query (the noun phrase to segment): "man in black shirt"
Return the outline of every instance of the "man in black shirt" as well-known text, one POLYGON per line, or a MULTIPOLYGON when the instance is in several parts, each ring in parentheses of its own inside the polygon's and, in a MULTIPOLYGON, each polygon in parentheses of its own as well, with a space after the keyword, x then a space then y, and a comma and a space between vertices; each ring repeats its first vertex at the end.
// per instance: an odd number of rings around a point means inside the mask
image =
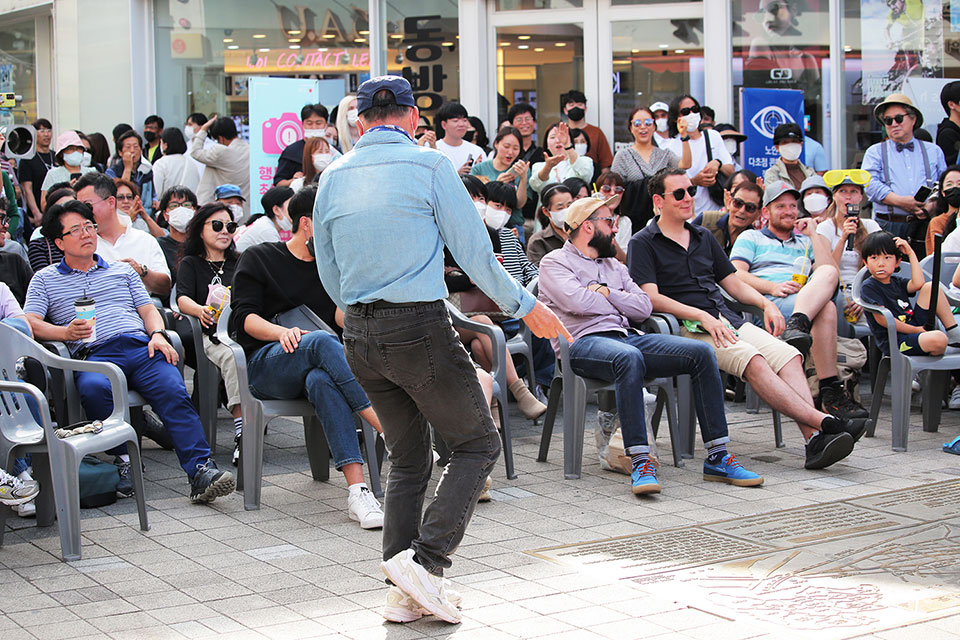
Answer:
POLYGON ((325 106, 321 104, 308 104, 301 109, 300 116, 303 125, 304 137, 288 145, 281 153, 273 180, 274 186, 288 186, 295 178, 302 177, 303 157, 304 149, 307 137, 325 136, 329 115, 325 106))
POLYGON ((312 211, 317 187, 310 186, 301 190, 289 201, 288 210, 292 223, 293 236, 289 241, 255 245, 243 252, 233 279, 231 333, 247 353, 249 385, 253 394, 260 399, 292 399, 306 396, 316 410, 336 466, 347 479, 349 516, 367 530, 383 526, 383 511, 364 481, 361 455, 353 416, 356 412, 379 431, 380 423, 370 403, 347 364, 342 346, 337 337, 326 332, 283 326, 276 323, 277 316, 304 304, 332 328, 340 325, 341 314, 324 289, 314 264, 312 211))
POLYGON ((52 140, 52 124, 46 118, 40 118, 31 124, 37 130, 36 153, 32 159, 18 161, 18 178, 20 182, 27 211, 25 218, 25 239, 29 232, 26 228, 26 221, 29 220, 32 228, 40 225, 42 214, 40 209, 41 193, 41 187, 47 171, 53 167, 54 161, 54 155, 50 147, 52 140))

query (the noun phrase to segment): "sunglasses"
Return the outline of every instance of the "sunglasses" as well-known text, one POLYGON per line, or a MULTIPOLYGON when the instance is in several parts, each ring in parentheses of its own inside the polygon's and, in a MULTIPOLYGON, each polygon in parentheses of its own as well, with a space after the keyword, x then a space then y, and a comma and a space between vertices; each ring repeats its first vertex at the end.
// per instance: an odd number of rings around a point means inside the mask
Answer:
POLYGON ((679 110, 680 116, 686 116, 692 113, 700 113, 701 109, 700 106, 695 106, 687 108, 683 108, 679 110))
POLYGON ((677 202, 684 200, 685 196, 688 195, 693 198, 697 192, 698 187, 696 185, 692 185, 684 189, 677 189, 667 193, 672 196, 677 202))
POLYGON ((755 213, 760 207, 758 204, 746 202, 739 198, 733 198, 731 202, 733 206, 739 209, 742 208, 748 213, 755 213))
POLYGON ((605 194, 613 193, 620 194, 624 192, 624 187, 620 186, 603 185, 598 189, 605 194))
POLYGON ((119 194, 115 196, 116 200, 122 202, 128 201, 132 202, 135 200, 136 196, 132 194, 119 194))
POLYGON ((654 124, 654 120, 650 118, 644 119, 636 119, 632 120, 632 125, 635 127, 639 127, 644 126, 649 127, 654 124))
POLYGON ((870 181, 871 177, 868 171, 861 169, 848 169, 846 170, 838 169, 827 171, 823 176, 824 182, 831 188, 842 183, 847 177, 854 183, 860 185, 865 185, 870 181))
POLYGON ((883 117, 882 120, 885 125, 890 126, 895 122, 900 125, 909 114, 899 114, 891 117, 883 117))
POLYGON ((237 223, 232 221, 225 223, 221 220, 211 220, 210 224, 214 232, 221 232, 225 226, 228 233, 232 234, 236 231, 238 227, 237 223))

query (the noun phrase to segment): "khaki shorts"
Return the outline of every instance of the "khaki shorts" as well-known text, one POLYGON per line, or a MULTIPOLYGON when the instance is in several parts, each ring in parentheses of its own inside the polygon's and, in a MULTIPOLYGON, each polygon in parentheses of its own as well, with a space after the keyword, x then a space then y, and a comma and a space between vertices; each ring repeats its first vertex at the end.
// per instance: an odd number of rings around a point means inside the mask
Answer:
POLYGON ((717 348, 710 333, 691 333, 685 327, 681 327, 681 336, 705 342, 714 348, 720 370, 742 378, 743 373, 751 359, 760 354, 777 374, 788 362, 801 354, 798 350, 751 323, 744 323, 738 330, 740 340, 733 345, 717 348))
POLYGON ((227 392, 227 407, 231 408, 241 403, 238 372, 231 348, 219 343, 213 343, 205 333, 202 338, 204 351, 207 356, 219 370, 227 392))

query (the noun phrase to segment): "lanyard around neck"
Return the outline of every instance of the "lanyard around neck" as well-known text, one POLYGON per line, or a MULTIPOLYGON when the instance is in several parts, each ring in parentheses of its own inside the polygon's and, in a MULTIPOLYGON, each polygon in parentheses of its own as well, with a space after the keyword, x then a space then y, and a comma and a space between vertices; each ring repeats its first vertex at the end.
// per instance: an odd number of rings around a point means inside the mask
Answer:
POLYGON ((364 133, 367 133, 379 130, 386 130, 391 131, 398 132, 402 134, 406 137, 412 142, 416 143, 412 136, 408 132, 397 125, 384 124, 382 125, 378 125, 371 128, 364 133))

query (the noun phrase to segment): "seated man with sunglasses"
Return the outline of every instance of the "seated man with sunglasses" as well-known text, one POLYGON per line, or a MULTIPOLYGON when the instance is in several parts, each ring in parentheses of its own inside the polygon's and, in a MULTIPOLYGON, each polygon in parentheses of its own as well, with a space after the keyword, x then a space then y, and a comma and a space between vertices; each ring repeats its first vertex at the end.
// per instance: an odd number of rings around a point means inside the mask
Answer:
POLYGON ((720 244, 724 252, 729 256, 731 250, 738 237, 745 231, 753 228, 754 223, 760 215, 763 190, 754 182, 745 180, 737 183, 732 189, 725 212, 705 212, 693 219, 693 224, 701 226, 709 230, 720 244))
POLYGON ((681 169, 664 169, 653 176, 649 185, 654 204, 661 212, 655 221, 633 236, 628 249, 628 266, 631 277, 650 298, 654 311, 673 314, 682 322, 681 335, 713 346, 720 369, 748 381, 762 399, 775 409, 796 420, 807 443, 805 467, 809 469, 825 468, 849 455, 856 441, 865 431, 869 420, 849 420, 816 410, 807 384, 799 351, 776 337, 784 331, 784 318, 776 305, 737 277, 736 270, 709 231, 689 223, 695 187, 681 169), (720 291, 720 286, 737 301, 763 308, 766 331, 745 321, 743 316, 728 307, 720 291))
POLYGON ((868 148, 864 155, 861 167, 870 174, 870 182, 862 182, 866 195, 873 203, 873 216, 882 229, 905 239, 909 238, 910 222, 918 216, 926 217, 922 207, 926 198, 920 191, 921 187, 933 188, 938 178, 947 167, 942 150, 937 145, 914 138, 914 131, 922 126, 923 116, 905 94, 891 94, 873 110, 875 117, 885 129, 887 139, 868 148))

